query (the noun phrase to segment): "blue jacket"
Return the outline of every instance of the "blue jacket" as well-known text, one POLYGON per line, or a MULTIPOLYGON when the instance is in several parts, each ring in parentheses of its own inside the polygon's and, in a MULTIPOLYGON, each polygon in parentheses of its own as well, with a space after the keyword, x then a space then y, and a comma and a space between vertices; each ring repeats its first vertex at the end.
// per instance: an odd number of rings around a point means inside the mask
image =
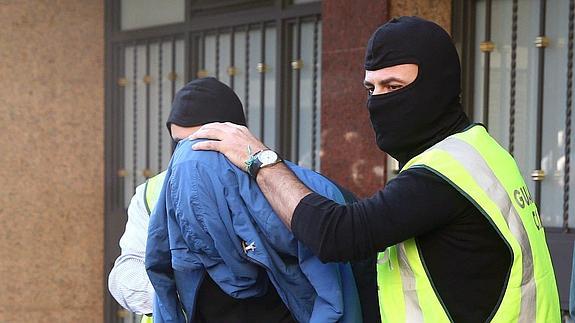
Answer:
MULTIPOLYGON (((155 300, 154 323, 193 321, 196 293, 206 272, 228 294, 237 298, 264 296, 268 288, 275 288, 295 319, 300 322, 362 322, 361 313, 355 281, 349 264, 333 263, 324 264, 304 246, 298 242, 273 211, 257 185, 246 173, 233 165, 222 155, 216 152, 192 151, 190 141, 183 141, 178 146, 171 160, 159 200, 150 218, 146 255, 146 268, 157 295, 155 300), (274 286, 267 286, 270 280, 274 286)), ((345 202, 342 194, 333 183, 315 172, 287 163, 294 173, 311 189, 340 203, 345 202)))

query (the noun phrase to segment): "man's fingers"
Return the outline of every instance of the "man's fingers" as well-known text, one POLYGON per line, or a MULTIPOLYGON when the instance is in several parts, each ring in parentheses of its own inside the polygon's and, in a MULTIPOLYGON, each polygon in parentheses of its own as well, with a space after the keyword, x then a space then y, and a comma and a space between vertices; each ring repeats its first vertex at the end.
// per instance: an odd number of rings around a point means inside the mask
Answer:
POLYGON ((242 131, 240 132, 245 132, 247 129, 247 127, 233 123, 229 122, 224 123, 225 126, 230 126, 228 127, 232 128, 242 131))
POLYGON ((221 130, 218 128, 206 128, 202 127, 190 136, 187 138, 190 140, 198 139, 202 139, 221 140, 222 139, 225 133, 221 130))
POLYGON ((223 123, 213 122, 215 123, 210 123, 203 126, 197 131, 189 137, 190 140, 203 138, 204 139, 213 139, 222 140, 228 134, 231 136, 237 136, 238 133, 243 133, 244 129, 247 129, 243 126, 241 126, 231 123, 223 123))
POLYGON ((196 143, 192 146, 192 149, 197 150, 211 150, 221 152, 221 143, 222 142, 209 140, 210 141, 204 141, 196 143))

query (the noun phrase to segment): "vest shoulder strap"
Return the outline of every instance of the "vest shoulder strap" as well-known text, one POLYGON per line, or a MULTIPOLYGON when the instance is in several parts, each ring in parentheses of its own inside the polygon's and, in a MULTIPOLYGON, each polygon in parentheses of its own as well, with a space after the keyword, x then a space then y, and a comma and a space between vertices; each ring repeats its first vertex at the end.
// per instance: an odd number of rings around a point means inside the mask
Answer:
POLYGON ((166 171, 163 172, 155 176, 148 179, 145 184, 144 199, 144 203, 149 216, 157 203, 162 186, 166 175, 166 171))

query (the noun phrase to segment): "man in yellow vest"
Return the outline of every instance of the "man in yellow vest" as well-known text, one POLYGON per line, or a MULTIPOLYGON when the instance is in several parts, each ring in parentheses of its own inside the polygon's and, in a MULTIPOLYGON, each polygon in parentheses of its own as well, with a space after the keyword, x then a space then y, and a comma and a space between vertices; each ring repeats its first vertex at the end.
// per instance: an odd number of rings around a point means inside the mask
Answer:
MULTIPOLYGON (((487 132, 483 125, 469 123, 460 103, 460 67, 457 53, 449 35, 435 23, 415 17, 402 17, 390 21, 376 30, 367 44, 364 84, 369 93, 367 107, 379 148, 400 161, 401 173, 372 197, 350 205, 341 206, 309 190, 281 163, 252 172, 258 165, 248 167, 269 202, 293 233, 324 261, 343 261, 362 258, 374 251, 380 251, 378 269, 380 313, 383 322, 560 322, 559 300, 554 273, 539 214, 515 161, 487 132)), ((214 123, 205 126, 190 137, 213 139, 195 144, 194 149, 220 151, 238 166, 259 159, 260 155, 249 155, 246 146, 257 152, 267 148, 243 126, 214 123)))

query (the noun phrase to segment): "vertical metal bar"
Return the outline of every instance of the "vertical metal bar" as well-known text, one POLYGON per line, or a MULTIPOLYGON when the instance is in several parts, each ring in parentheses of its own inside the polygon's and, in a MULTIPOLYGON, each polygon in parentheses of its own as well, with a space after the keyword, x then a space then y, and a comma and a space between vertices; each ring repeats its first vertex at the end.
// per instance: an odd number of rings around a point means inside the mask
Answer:
POLYGON ((234 91, 234 80, 236 71, 235 64, 235 29, 236 28, 232 27, 230 35, 230 66, 228 72, 230 84, 230 88, 234 91))
POLYGON ((183 53, 184 58, 183 60, 184 64, 183 69, 184 69, 183 82, 185 84, 191 80, 192 76, 192 71, 196 65, 192 59, 192 53, 195 48, 193 41, 193 37, 192 39, 190 31, 186 31, 184 35, 183 41, 184 45, 184 55, 183 53))
MULTIPOLYGON (((170 54, 171 58, 170 67, 171 71, 170 84, 170 91, 171 95, 170 102, 173 102, 175 95, 176 90, 175 89, 175 84, 177 76, 176 71, 175 65, 176 59, 176 38, 172 36, 171 43, 171 52, 170 54)), ((171 150, 173 151, 176 147, 172 144, 171 150)))
POLYGON ((133 89, 132 93, 133 99, 133 121, 132 125, 133 131, 133 136, 132 140, 133 144, 132 151, 133 158, 132 165, 132 189, 135 190, 137 183, 137 115, 137 85, 138 77, 137 68, 138 64, 137 43, 133 43, 133 89))
POLYGON ((175 68, 176 56, 176 38, 172 36, 171 43, 171 71, 172 75, 171 80, 171 97, 170 102, 174 100, 175 94, 175 90, 176 72, 175 68))
POLYGON ((204 32, 202 32, 201 35, 201 61, 200 66, 201 64, 201 70, 204 71, 206 70, 205 60, 206 56, 206 43, 205 41, 206 37, 204 32))
POLYGON ((316 170, 317 146, 317 127, 318 119, 317 92, 318 70, 318 26, 319 16, 316 16, 314 21, 313 40, 313 51, 312 74, 312 83, 313 81, 312 90, 312 134, 311 157, 312 170, 316 170))
POLYGON ((569 208, 570 186, 570 158, 571 142, 572 108, 573 74, 573 47, 574 31, 575 9, 575 0, 569 0, 569 20, 568 43, 567 68, 567 83, 565 129, 565 146, 564 185, 563 208, 563 231, 565 232, 569 231, 569 208))
POLYGON ((250 26, 249 23, 246 27, 245 44, 245 69, 244 67, 245 73, 245 96, 244 108, 246 121, 246 125, 250 126, 249 125, 249 103, 250 79, 249 81, 250 73, 250 26))
POLYGON ((185 0, 184 3, 184 18, 186 22, 187 22, 191 21, 193 10, 192 12, 193 4, 194 0, 185 0))
MULTIPOLYGON (((455 43, 460 46, 461 61, 462 65, 461 67, 462 91, 462 105, 467 115, 474 116, 474 106, 473 102, 475 91, 474 92, 475 61, 476 27, 476 12, 475 3, 467 0, 453 0, 452 19, 454 26, 452 32, 455 43)), ((385 176, 388 174, 384 172, 385 176)))
MULTIPOLYGON (((490 75, 490 50, 486 50, 484 53, 484 59, 485 61, 483 75, 483 122, 486 127, 488 127, 489 121, 489 109, 490 75)), ((485 27, 485 44, 491 44, 491 24, 492 2, 491 0, 486 0, 485 27)))
POLYGON ((158 156, 157 154, 158 162, 158 173, 162 172, 163 168, 162 161, 162 147, 163 111, 163 95, 162 91, 163 79, 163 42, 161 38, 158 43, 159 43, 158 58, 158 129, 158 156))
MULTIPOLYGON (((120 167, 125 167, 123 163, 122 152, 119 148, 123 143, 123 132, 120 132, 124 126, 119 123, 121 122, 124 105, 123 95, 125 91, 125 87, 117 87, 118 71, 122 70, 122 76, 126 78, 125 72, 124 59, 120 58, 125 55, 125 46, 118 46, 119 51, 116 50, 116 46, 109 40, 114 29, 118 28, 116 9, 118 6, 118 2, 107 0, 105 2, 105 62, 106 66, 105 71, 105 121, 105 156, 106 160, 105 177, 105 216, 104 220, 105 226, 105 250, 104 273, 107 273, 109 269, 107 265, 109 258, 110 247, 109 238, 110 230, 109 225, 114 219, 112 216, 112 210, 120 204, 121 192, 118 187, 123 183, 123 178, 119 178, 117 174, 120 167)), ((112 317, 112 307, 115 307, 117 303, 111 300, 108 294, 105 298, 105 319, 112 317)))
POLYGON ((509 133, 509 152, 512 156, 514 152, 515 119, 516 87, 516 69, 517 47, 517 32, 518 10, 518 0, 513 0, 512 9, 512 20, 511 51, 510 92, 510 110, 509 133))
POLYGON ((150 80, 151 82, 150 75, 150 45, 148 41, 146 43, 146 74, 144 80, 145 84, 146 98, 146 125, 145 134, 146 146, 145 165, 144 177, 149 177, 150 175, 149 168, 150 170, 150 135, 151 131, 150 118, 150 80))
POLYGON ((260 82, 260 139, 264 143, 265 135, 265 78, 266 68, 265 51, 266 35, 265 22, 262 22, 260 26, 261 30, 261 42, 260 55, 261 59, 260 82))
MULTIPOLYGON (((543 113, 544 91, 544 73, 545 51, 545 46, 538 46, 538 79, 537 102, 536 148, 535 165, 535 170, 532 176, 536 180, 535 185, 535 203, 541 210, 541 179, 534 176, 537 171, 541 175, 542 143, 543 113)), ((546 0, 540 0, 539 21, 539 37, 544 37, 545 33, 546 15, 546 0)))
MULTIPOLYGON (((122 86, 118 92, 117 90, 112 99, 113 109, 116 110, 115 106, 118 105, 118 113, 113 118, 117 117, 117 123, 113 129, 117 129, 117 133, 112 134, 112 145, 115 146, 114 152, 118 159, 117 163, 114 166, 113 176, 118 179, 117 172, 121 167, 125 171, 129 168, 125 164, 125 147, 126 143, 125 128, 126 111, 129 107, 125 107, 125 98, 128 94, 126 91, 126 87, 122 86)), ((127 77, 126 72, 126 61, 125 63, 127 46, 121 45, 116 53, 117 57, 113 66, 114 72, 113 77, 114 83, 117 79, 117 71, 121 69, 123 77, 127 77)), ((121 177, 117 182, 117 191, 113 195, 114 206, 121 208, 123 211, 125 203, 124 204, 125 186, 130 184, 128 184, 125 177, 121 177)))
POLYGON ((216 29, 216 35, 215 54, 215 78, 220 79, 219 74, 220 68, 220 33, 219 29, 216 29))
POLYGON ((277 49, 275 54, 276 76, 277 81, 275 84, 275 111, 278 117, 275 118, 274 126, 276 130, 276 137, 275 148, 284 156, 288 159, 292 160, 292 125, 293 121, 292 110, 292 74, 290 69, 290 65, 284 63, 292 57, 293 32, 288 31, 289 22, 278 17, 275 21, 275 30, 277 49))
POLYGON ((296 20, 296 56, 295 60, 292 64, 292 71, 295 71, 295 87, 294 110, 295 127, 294 132, 294 147, 293 145, 294 156, 291 157, 294 163, 299 163, 300 147, 300 118, 301 102, 300 104, 301 90, 301 66, 298 66, 301 60, 301 21, 299 17, 296 20))
POLYGON ((199 66, 200 62, 200 52, 198 36, 189 31, 187 39, 190 44, 188 53, 186 57, 187 63, 188 61, 190 65, 188 71, 188 78, 186 78, 186 83, 192 80, 197 78, 197 74, 200 68, 199 66))

